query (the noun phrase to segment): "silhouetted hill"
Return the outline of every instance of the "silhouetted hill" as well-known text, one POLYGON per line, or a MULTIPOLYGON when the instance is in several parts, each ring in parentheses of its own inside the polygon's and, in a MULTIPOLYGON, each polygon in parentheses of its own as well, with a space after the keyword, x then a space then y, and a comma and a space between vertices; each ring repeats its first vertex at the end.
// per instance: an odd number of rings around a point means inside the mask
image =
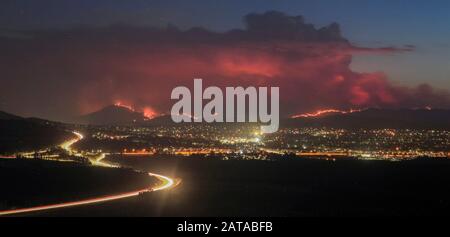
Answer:
POLYGON ((31 151, 58 145, 68 138, 74 136, 69 132, 65 131, 63 127, 58 123, 53 122, 36 118, 24 118, 4 112, 0 112, 0 153, 10 153, 18 151, 31 151))
POLYGON ((289 127, 323 127, 346 128, 366 128, 370 129, 383 128, 391 128, 404 129, 408 128, 425 129, 450 129, 450 110, 426 110, 404 109, 395 110, 389 109, 368 109, 362 111, 345 114, 332 114, 315 117, 288 119, 283 122, 283 125, 289 127))
POLYGON ((122 106, 110 105, 98 111, 79 117, 76 122, 81 124, 102 125, 121 125, 137 123, 147 120, 143 113, 137 112, 122 106))
POLYGON ((0 112, 0 120, 17 120, 22 119, 24 118, 11 114, 1 111, 0 112))

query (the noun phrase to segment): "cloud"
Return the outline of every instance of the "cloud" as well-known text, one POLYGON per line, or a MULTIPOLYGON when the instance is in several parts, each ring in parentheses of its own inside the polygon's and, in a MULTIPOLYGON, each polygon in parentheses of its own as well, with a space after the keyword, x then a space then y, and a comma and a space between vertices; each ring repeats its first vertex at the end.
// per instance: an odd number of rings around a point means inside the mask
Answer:
POLYGON ((414 46, 375 48, 356 47, 342 36, 339 25, 335 23, 319 28, 305 22, 302 16, 291 16, 272 11, 261 14, 252 13, 244 17, 245 29, 236 29, 221 33, 199 28, 183 31, 174 26, 159 28, 118 25, 102 28, 83 27, 74 29, 25 32, 17 32, 21 37, 0 38, 0 78, 2 84, 0 100, 5 108, 19 113, 54 118, 62 118, 92 111, 118 101, 123 101, 139 109, 164 113, 171 109, 170 91, 175 87, 182 85, 192 87, 194 78, 203 78, 205 86, 280 86, 281 110, 283 116, 325 108, 343 109, 373 107, 450 107, 449 92, 437 91, 426 84, 415 88, 395 86, 383 73, 359 73, 350 70, 353 55, 362 53, 375 54, 405 53, 414 50, 414 46))

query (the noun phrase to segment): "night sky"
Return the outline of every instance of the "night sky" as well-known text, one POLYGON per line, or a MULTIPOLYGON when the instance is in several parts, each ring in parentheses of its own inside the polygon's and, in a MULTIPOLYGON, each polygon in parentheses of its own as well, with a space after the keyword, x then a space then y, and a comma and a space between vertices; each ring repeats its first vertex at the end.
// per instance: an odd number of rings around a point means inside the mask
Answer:
POLYGON ((142 1, 96 0, 64 1, 2 0, 0 7, 0 109, 25 116, 36 116, 53 119, 65 119, 95 110, 119 100, 142 110, 164 113, 170 108, 170 91, 174 86, 191 84, 193 77, 201 77, 213 85, 266 85, 281 86, 283 115, 287 115, 327 108, 346 109, 368 107, 448 107, 450 84, 450 1, 441 0, 421 1, 417 0, 337 1, 274 1, 142 1), (298 14, 304 17, 296 30, 289 26, 298 14), (251 24, 242 17, 250 13, 259 13, 251 24), (276 27, 261 29, 260 25, 273 23, 276 27), (272 10, 278 11, 278 15, 262 14, 272 10), (188 30, 193 27, 201 27, 208 30, 188 30), (338 23, 337 31, 331 24, 338 23), (237 33, 231 29, 241 29, 237 33))

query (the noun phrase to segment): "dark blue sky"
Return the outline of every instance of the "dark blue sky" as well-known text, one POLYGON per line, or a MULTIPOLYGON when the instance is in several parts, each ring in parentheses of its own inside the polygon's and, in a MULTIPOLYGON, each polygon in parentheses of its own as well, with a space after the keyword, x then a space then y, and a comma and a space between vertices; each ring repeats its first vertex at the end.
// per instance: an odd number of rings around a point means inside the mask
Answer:
POLYGON ((318 25, 325 25, 332 21, 336 21, 343 25, 344 31, 349 38, 372 42, 385 41, 394 42, 407 39, 412 36, 414 41, 425 40, 439 41, 440 36, 449 36, 448 22, 450 22, 450 2, 445 0, 433 0, 429 1, 415 0, 348 0, 344 2, 335 0, 316 0, 312 1, 292 0, 255 0, 239 1, 233 0, 221 1, 199 0, 195 1, 177 0, 168 1, 136 0, 127 1, 117 0, 84 0, 70 1, 48 0, 3 0, 0 4, 0 26, 5 28, 52 27, 60 27, 80 24, 97 25, 102 25, 120 22, 155 25, 171 23, 185 27, 195 26, 199 25, 218 30, 224 30, 241 26, 241 17, 250 12, 262 12, 268 10, 277 10, 295 15, 300 14, 305 16, 307 20, 318 25), (382 34, 383 38, 378 40, 374 38, 382 34))
POLYGON ((303 15, 307 21, 319 26, 326 25, 334 21, 341 25, 345 37, 357 45, 370 46, 401 46, 410 43, 418 48, 415 52, 398 55, 380 56, 356 56, 352 66, 357 71, 385 71, 393 80, 403 84, 416 84, 424 81, 438 87, 450 89, 450 19, 450 0, 365 0, 347 0, 343 1, 333 0, 249 0, 245 1, 227 0, 220 1, 200 0, 196 1, 176 0, 168 1, 134 0, 82 0, 72 1, 50 0, 1 0, 0 5, 0 29, 61 28, 77 25, 107 25, 119 22, 140 25, 164 25, 171 23, 186 28, 193 26, 200 26, 219 31, 242 27, 242 16, 251 12, 263 12, 269 10, 278 10, 293 15, 303 15))

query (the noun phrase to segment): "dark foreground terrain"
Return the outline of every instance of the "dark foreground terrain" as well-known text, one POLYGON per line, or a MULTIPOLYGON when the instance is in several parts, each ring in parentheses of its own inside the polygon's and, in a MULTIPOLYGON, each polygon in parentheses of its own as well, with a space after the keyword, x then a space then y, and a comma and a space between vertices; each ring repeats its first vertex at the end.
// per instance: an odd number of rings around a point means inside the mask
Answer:
POLYGON ((92 206, 86 206, 32 214, 40 216, 155 216, 359 216, 391 216, 450 215, 450 161, 442 160, 422 160, 399 162, 367 161, 354 161, 348 160, 335 162, 315 160, 295 160, 276 162, 252 161, 226 161, 185 158, 172 159, 130 158, 109 158, 121 163, 175 177, 183 178, 181 185, 170 191, 156 192, 148 197, 133 198, 92 206))
POLYGON ((137 190, 151 186, 158 181, 144 174, 140 174, 136 173, 131 170, 106 168, 87 166, 70 162, 57 162, 37 160, 0 160, 0 210, 4 210, 48 204, 58 203, 102 196, 137 190))

